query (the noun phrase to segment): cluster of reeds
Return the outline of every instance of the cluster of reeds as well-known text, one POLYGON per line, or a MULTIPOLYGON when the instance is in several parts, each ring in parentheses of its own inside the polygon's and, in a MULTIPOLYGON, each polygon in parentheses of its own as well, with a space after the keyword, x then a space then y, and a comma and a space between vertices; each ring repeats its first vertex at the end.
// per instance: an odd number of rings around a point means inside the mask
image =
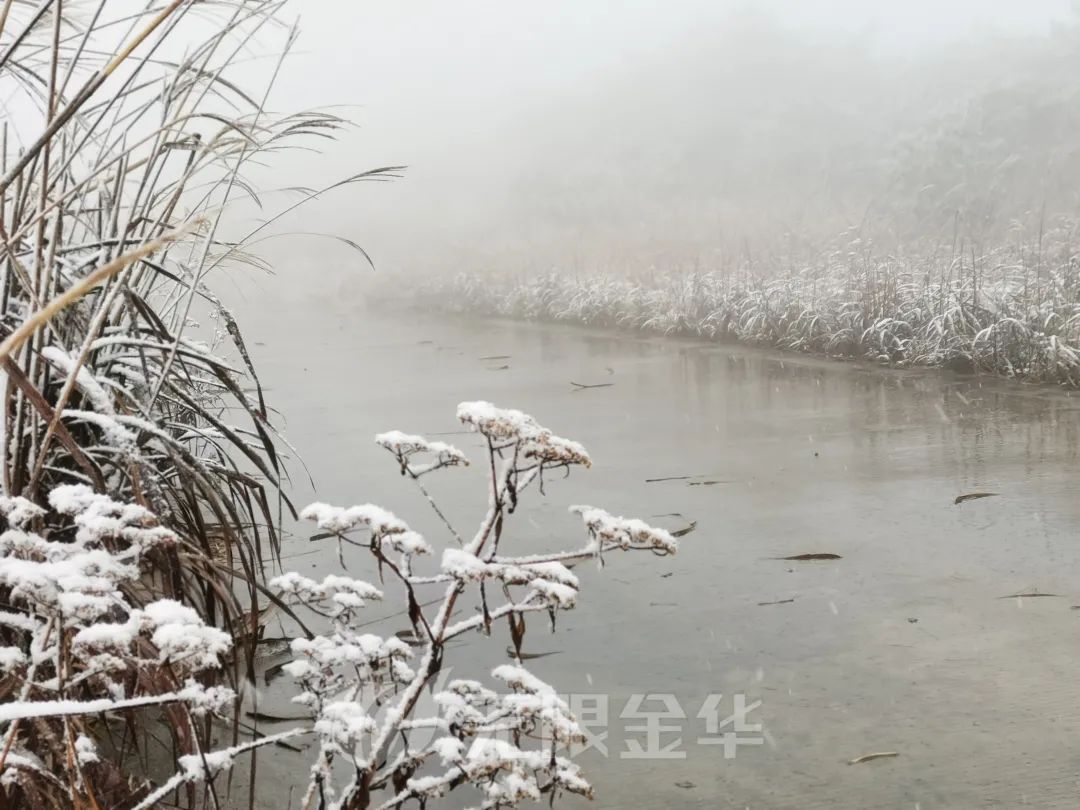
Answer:
MULTIPOLYGON (((206 624, 227 629, 235 642, 235 673, 251 664, 261 602, 278 599, 262 584, 263 563, 274 556, 281 514, 292 508, 279 490, 284 475, 266 405, 238 326, 211 289, 212 275, 237 264, 266 268, 250 250, 278 217, 327 189, 254 189, 247 172, 269 155, 309 138, 330 136, 343 122, 321 111, 277 116, 263 108, 296 32, 278 19, 283 3, 276 0, 158 0, 140 4, 112 0, 0 0, 0 93, 5 100, 0 135, 0 460, 4 495, 42 506, 58 486, 77 484, 154 513, 178 542, 145 558, 140 579, 121 585, 125 600, 136 609, 152 597, 168 597, 193 608, 206 624), (272 191, 290 195, 249 230, 238 229, 239 213, 273 201, 272 191)), ((73 752, 63 726, 46 718, 3 728, 7 747, 25 747, 31 727, 37 766, 3 782, 0 801, 16 806, 119 807, 145 789, 147 768, 159 749, 169 762, 207 749, 211 723, 161 723, 145 710, 121 713, 127 725, 110 736, 109 758, 122 765, 105 789, 71 782, 73 752)), ((38 677, 0 678, 0 701, 97 699, 93 679, 64 680, 61 665, 39 662, 38 677)), ((154 693, 160 669, 141 667, 135 659, 124 681, 131 696, 154 693)), ((24 628, 0 621, 0 644, 19 649, 24 628)), ((49 539, 64 536, 36 517, 30 528, 49 539)), ((0 603, 12 605, 11 583, 0 586, 0 603)), ((189 791, 179 798, 196 805, 205 794, 189 791)), ((386 176, 377 170, 335 184, 386 176)))
POLYGON ((903 254, 879 255, 857 241, 809 260, 743 261, 729 267, 637 274, 571 274, 554 271, 530 276, 468 273, 430 278, 419 289, 420 300, 439 308, 514 318, 577 323, 733 341, 840 357, 869 359, 900 366, 918 365, 990 372, 1036 382, 1080 386, 1080 257, 1073 251, 1073 225, 1064 223, 1032 244, 1018 243, 980 252, 950 247, 915 257, 903 254))

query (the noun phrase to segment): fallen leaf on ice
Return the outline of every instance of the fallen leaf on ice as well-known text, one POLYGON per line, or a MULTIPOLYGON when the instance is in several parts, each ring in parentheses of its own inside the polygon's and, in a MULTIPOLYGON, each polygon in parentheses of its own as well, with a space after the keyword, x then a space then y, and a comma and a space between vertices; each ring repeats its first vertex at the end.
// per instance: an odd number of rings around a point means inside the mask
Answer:
POLYGON ((954 505, 958 505, 966 501, 990 497, 999 495, 998 493, 988 492, 976 492, 974 493, 964 494, 956 497, 954 501, 954 505))
POLYGON ((853 765, 884 758, 891 758, 898 757, 900 753, 893 751, 888 752, 878 752, 866 754, 847 761, 849 765, 853 765))
POLYGON ((1013 594, 997 597, 1000 599, 1023 598, 1048 597, 1060 597, 1058 594, 1033 591, 1022 593, 1013 594))
POLYGON ((697 525, 697 521, 690 521, 687 527, 677 530, 671 531, 670 534, 676 538, 685 536, 694 531, 697 525))

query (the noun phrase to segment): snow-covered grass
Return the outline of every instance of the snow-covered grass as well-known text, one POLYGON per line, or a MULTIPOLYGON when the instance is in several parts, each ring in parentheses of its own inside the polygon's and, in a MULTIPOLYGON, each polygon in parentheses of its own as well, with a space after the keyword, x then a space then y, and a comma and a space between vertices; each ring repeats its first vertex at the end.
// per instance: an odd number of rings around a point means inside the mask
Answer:
MULTIPOLYGON (((329 112, 277 114, 263 108, 297 33, 281 16, 285 2, 171 0, 131 3, 118 0, 6 0, 0 4, 0 95, 5 99, 0 144, 0 480, 6 505, 0 627, 0 700, 7 711, 3 777, 5 807, 129 806, 143 786, 143 766, 163 749, 174 756, 200 756, 210 736, 209 721, 191 722, 192 702, 178 693, 192 676, 198 688, 215 689, 252 661, 258 611, 274 596, 263 582, 263 564, 275 556, 279 520, 293 509, 280 491, 285 474, 263 393, 236 320, 213 291, 214 279, 228 268, 270 269, 253 251, 281 216, 330 189, 393 174, 385 169, 354 175, 324 188, 254 188, 249 172, 272 161, 275 153, 333 135, 345 123, 329 112), (162 704, 168 722, 145 725, 131 713, 132 700, 162 704), (143 550, 136 548, 150 525, 169 539, 143 550), (93 526, 80 524, 106 495, 115 512, 97 514, 93 526), (97 758, 96 776, 85 780, 74 763, 97 758), (87 747, 107 737, 108 753, 87 747)), ((187 760, 182 785, 214 766, 187 760)), ((170 793, 195 806, 202 791, 170 793)))
MULTIPOLYGON (((482 808, 512 807, 525 800, 555 799, 566 792, 591 797, 593 791, 566 750, 586 737, 557 690, 521 665, 527 615, 541 613, 555 632, 557 613, 575 607, 583 584, 570 567, 633 549, 664 556, 675 553, 678 542, 667 531, 590 506, 572 507, 583 522, 582 541, 571 548, 523 556, 513 554, 512 520, 544 477, 591 465, 584 446, 556 435, 526 414, 479 401, 459 405, 457 418, 484 438, 488 504, 473 535, 463 540, 431 501, 447 529, 441 552, 394 514, 371 503, 344 508, 315 503, 302 512, 331 538, 366 550, 380 586, 348 574, 330 574, 317 581, 291 571, 271 579, 270 587, 301 609, 322 617, 326 630, 292 640, 293 661, 284 666, 296 685, 295 703, 307 710, 311 720, 279 734, 212 745, 209 719, 233 723, 238 694, 215 679, 233 649, 232 637, 206 622, 183 598, 157 595, 145 578, 156 556, 169 555, 182 566, 186 544, 143 506, 117 501, 82 484, 55 487, 43 508, 22 497, 0 497, 0 514, 8 528, 0 536, 0 590, 5 604, 0 669, 11 695, 0 707, 0 790, 9 806, 34 808, 58 806, 151 808, 186 794, 186 806, 217 806, 224 774, 241 754, 295 737, 313 740, 309 785, 296 806, 329 810, 423 804, 455 790, 469 792, 482 808), (494 634, 505 622, 516 661, 491 667, 485 681, 461 677, 441 684, 439 673, 452 662, 449 644, 465 636, 494 634), (175 772, 152 781, 128 768, 128 750, 163 713, 176 743, 175 772), (385 599, 390 586, 401 593, 413 638, 369 633, 364 608, 385 599), (420 697, 434 687, 434 709, 420 711, 420 697)), ((447 445, 397 431, 376 436, 404 477, 413 480, 470 463, 464 453, 447 445)), ((491 664, 503 658, 505 643, 490 643, 491 664)))
MULTIPOLYGON (((254 188, 248 174, 283 149, 309 148, 345 125, 335 114, 313 111, 281 115, 263 108, 297 34, 280 15, 286 3, 194 0, 132 3, 86 0, 0 3, 0 89, 6 109, 0 132, 0 476, 4 493, 39 503, 56 486, 81 482, 121 500, 147 505, 204 555, 182 570, 165 572, 204 615, 222 623, 258 600, 257 573, 276 548, 278 519, 293 508, 279 493, 285 473, 263 393, 236 320, 213 290, 219 274, 244 265, 265 272, 270 266, 253 252, 280 217, 329 189, 254 188), (233 569, 249 582, 244 599, 234 598, 233 569)), ((328 188, 389 176, 386 169, 345 178, 328 188)))
POLYGON ((182 541, 143 506, 119 502, 82 484, 58 486, 48 494, 48 507, 40 507, 21 497, 0 497, 0 515, 8 528, 0 536, 0 589, 6 609, 0 615, 3 639, 0 662, 8 697, 0 707, 0 785, 7 805, 31 808, 57 806, 129 806, 149 791, 149 786, 130 782, 122 764, 137 741, 137 724, 151 722, 163 711, 173 731, 180 757, 200 756, 206 749, 205 717, 232 711, 235 692, 205 676, 221 670, 233 644, 229 634, 206 624, 197 611, 173 598, 152 594, 144 580, 156 557, 168 557, 181 564, 186 556, 182 541))
POLYGON ((1035 382, 1080 386, 1080 256, 1074 223, 1064 222, 1032 243, 1014 243, 995 249, 977 251, 948 247, 914 255, 880 255, 856 240, 810 259, 783 258, 742 261, 712 269, 623 273, 465 273, 431 278, 417 289, 420 302, 440 309, 522 319, 564 322, 729 340, 840 357, 863 358, 900 366, 922 365, 985 371, 1035 382))
POLYGON ((246 89, 232 81, 234 58, 259 31, 273 27, 274 4, 149 3, 46 2, 4 4, 0 24, 5 48, 0 56, 0 84, 8 115, 0 132, 0 327, 3 414, 0 420, 0 468, 4 492, 39 504, 56 487, 79 482, 126 502, 148 505, 201 554, 192 554, 188 566, 161 572, 205 616, 220 621, 245 607, 232 595, 231 577, 220 572, 212 555, 225 547, 229 564, 253 572, 275 543, 276 491, 282 474, 265 405, 236 322, 206 284, 211 272, 245 259, 245 240, 224 242, 217 228, 226 211, 252 193, 242 170, 268 150, 286 145, 301 124, 332 130, 337 120, 327 116, 274 117, 260 109, 268 86, 246 89), (196 316, 216 327, 196 338, 196 316))

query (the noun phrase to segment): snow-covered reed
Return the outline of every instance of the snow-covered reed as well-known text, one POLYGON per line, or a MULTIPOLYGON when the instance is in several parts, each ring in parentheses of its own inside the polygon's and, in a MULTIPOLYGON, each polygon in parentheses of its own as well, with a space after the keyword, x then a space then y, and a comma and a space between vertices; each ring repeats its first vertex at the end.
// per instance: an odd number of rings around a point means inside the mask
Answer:
POLYGON ((900 366, 936 366, 964 370, 980 370, 1036 382, 1080 386, 1080 253, 1076 252, 1075 226, 1068 222, 1033 244, 1014 244, 974 253, 951 248, 919 255, 879 255, 857 241, 809 260, 788 259, 745 261, 721 268, 635 274, 574 274, 558 272, 525 275, 468 273, 430 278, 419 289, 419 300, 431 307, 520 319, 565 322, 726 340, 840 357, 862 358, 900 366))
MULTIPOLYGON (((294 702, 308 711, 311 720, 272 736, 212 735, 212 722, 230 724, 238 695, 209 676, 224 666, 234 641, 180 599, 159 595, 146 575, 161 554, 182 565, 197 552, 141 505, 118 502, 81 484, 55 487, 45 508, 21 497, 0 498, 0 514, 8 528, 0 536, 0 588, 5 593, 0 669, 12 697, 0 706, 0 793, 9 807, 91 807, 222 806, 228 782, 220 778, 242 754, 292 738, 313 741, 309 783, 295 806, 335 810, 421 805, 459 789, 486 808, 513 807, 526 800, 551 802, 564 793, 592 796, 592 789, 568 755, 569 746, 587 739, 565 700, 521 663, 528 615, 541 614, 555 631, 557 613, 575 607, 582 585, 573 565, 636 549, 664 557, 677 551, 677 540, 667 531, 590 506, 572 507, 583 523, 582 541, 567 549, 515 555, 511 524, 530 489, 592 462, 583 445, 555 435, 524 412, 468 401, 458 407, 458 420, 483 438, 488 503, 474 533, 463 540, 431 500, 447 531, 441 551, 392 513, 371 503, 341 508, 316 502, 302 512, 330 538, 363 549, 378 584, 343 573, 314 580, 292 571, 273 578, 269 586, 299 609, 321 616, 325 629, 292 640, 293 661, 284 667, 296 686, 294 702), (129 747, 162 715, 171 734, 184 741, 173 771, 151 779, 130 764, 129 747), (489 636, 505 623, 515 661, 503 665, 505 642, 486 644, 490 659, 487 684, 470 677, 442 682, 443 667, 459 667, 448 646, 466 636, 489 636), (364 617, 368 604, 387 599, 394 590, 412 627, 410 634, 375 635, 364 617), (434 689, 434 709, 422 709, 421 697, 434 689)), ((422 477, 471 462, 457 447, 394 430, 375 438, 393 457, 397 471, 423 488, 422 477)), ((468 657, 482 659, 480 641, 468 657)))
MULTIPOLYGON (((263 108, 297 33, 279 18, 284 2, 164 0, 142 4, 101 0, 44 0, 0 5, 0 86, 7 114, 0 125, 0 364, 3 412, 0 416, 0 476, 5 494, 37 502, 56 485, 80 482, 124 500, 148 504, 173 528, 201 546, 208 561, 176 574, 193 579, 189 589, 201 612, 218 620, 237 607, 216 568, 223 564, 254 584, 261 560, 275 547, 278 517, 289 505, 277 496, 283 473, 263 394, 236 321, 212 290, 214 277, 239 264, 265 271, 267 264, 252 252, 278 218, 328 189, 254 189, 248 173, 285 148, 310 147, 312 139, 331 137, 344 123, 328 112, 276 115, 263 108)), ((389 169, 344 178, 329 188, 388 176, 389 169)))
MULTIPOLYGON (((76 485, 105 498, 140 525, 152 512, 173 540, 138 555, 125 550, 115 570, 86 571, 92 589, 76 599, 67 593, 29 625, 0 623, 0 658, 10 674, 0 681, 0 702, 114 700, 174 693, 194 673, 207 688, 236 672, 209 665, 191 673, 178 664, 149 610, 162 599, 177 600, 175 643, 215 638, 202 663, 230 648, 229 663, 251 667, 260 607, 277 598, 262 581, 262 566, 277 547, 276 525, 292 507, 280 493, 283 471, 266 404, 238 325, 211 288, 215 276, 236 265, 268 269, 252 251, 279 217, 329 189, 254 189, 250 172, 281 150, 333 135, 343 122, 324 112, 273 114, 264 106, 297 33, 279 17, 285 2, 234 0, 33 0, 0 0, 0 256, 0 483, 7 503, 25 504, 0 525, 29 532, 27 544, 4 550, 4 567, 59 566, 80 541, 52 510, 35 515, 27 527, 15 517, 76 485), (83 647, 82 623, 97 616, 123 626, 110 641, 125 639, 136 647, 110 652, 83 647), (98 690, 98 665, 126 668, 114 694, 98 690), (256 208, 261 219, 247 229, 256 208)), ((126 731, 104 721, 77 725, 61 711, 62 724, 8 714, 7 766, 19 761, 40 778, 10 806, 124 806, 138 768, 85 781, 74 766, 84 738, 108 736, 111 762, 134 766, 159 754, 145 744, 159 738, 170 756, 198 756, 208 740, 209 723, 184 721, 184 712, 172 708, 162 736, 133 721, 126 731)), ((40 592, 27 593, 14 573, 0 585, 0 602, 30 610, 56 588, 44 573, 40 592)), ((331 187, 388 176, 387 169, 347 177, 331 187)), ((0 780, 10 792, 20 775, 9 769, 0 780)), ((86 547, 87 560, 107 553, 96 545, 86 547)), ((189 805, 202 793, 186 792, 189 805)))
MULTIPOLYGON (((274 115, 262 108, 296 33, 277 19, 283 2, 154 2, 142 4, 96 0, 45 0, 0 5, 0 85, 8 115, 0 125, 0 334, 3 414, 0 420, 0 468, 4 492, 36 501, 53 486, 77 481, 125 499, 148 503, 172 525, 253 576, 267 541, 273 547, 281 469, 261 390, 236 322, 208 285, 216 273, 236 264, 267 266, 249 250, 278 216, 320 193, 317 189, 253 189, 246 173, 274 152, 333 134, 342 122, 326 112, 274 115), (278 193, 291 195, 247 232, 236 232, 246 210, 271 204, 278 193), (267 68, 255 75, 238 64, 253 57, 267 68)), ((205 602, 223 602, 214 588, 200 588, 205 602)), ((386 176, 378 171, 341 182, 386 176)), ((205 606, 210 614, 229 608, 205 606)))

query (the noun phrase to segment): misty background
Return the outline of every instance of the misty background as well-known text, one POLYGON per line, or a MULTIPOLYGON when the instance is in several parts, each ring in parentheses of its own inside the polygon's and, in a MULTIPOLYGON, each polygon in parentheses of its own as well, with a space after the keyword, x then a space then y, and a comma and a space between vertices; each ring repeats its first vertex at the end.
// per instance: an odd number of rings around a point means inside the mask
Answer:
MULTIPOLYGON (((1050 227, 1068 227, 1080 204, 1080 14, 1069 0, 920 0, 902 3, 814 0, 514 4, 480 2, 365 4, 326 2, 299 6, 301 37, 270 100, 276 110, 333 105, 358 125, 320 155, 292 152, 274 163, 275 184, 330 182, 345 174, 382 165, 408 165, 403 180, 334 192, 281 225, 347 235, 367 248, 382 279, 416 272, 647 269, 721 264, 735 254, 808 257, 857 238, 878 251, 929 251, 961 241, 977 245, 1029 238, 1050 227)), ((371 270, 347 246, 304 240, 277 240, 273 260, 301 288, 363 284, 371 270)))

